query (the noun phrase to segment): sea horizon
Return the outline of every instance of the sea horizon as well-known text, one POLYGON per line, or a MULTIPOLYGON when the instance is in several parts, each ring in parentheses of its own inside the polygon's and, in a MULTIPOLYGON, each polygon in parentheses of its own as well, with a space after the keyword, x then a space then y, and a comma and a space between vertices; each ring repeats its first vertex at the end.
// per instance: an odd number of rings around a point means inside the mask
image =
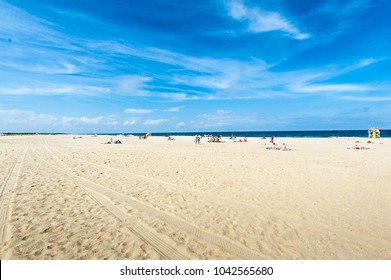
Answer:
MULTIPOLYGON (((355 137, 368 138, 368 129, 362 129, 360 130, 297 130, 275 131, 205 131, 175 132, 156 132, 150 131, 152 136, 178 136, 211 135, 215 136, 220 135, 223 137, 229 137, 233 136, 240 137, 272 137, 270 136, 279 137, 306 138, 321 138, 344 137, 355 137)), ((29 135, 33 134, 52 135, 88 135, 111 136, 116 136, 120 135, 125 136, 139 136, 144 135, 148 132, 106 132, 100 133, 90 132, 86 133, 72 132, 47 132, 43 133, 39 132, 8 132, 4 133, 0 133, 0 135, 29 135)), ((391 138, 391 129, 381 129, 381 138, 391 138)))

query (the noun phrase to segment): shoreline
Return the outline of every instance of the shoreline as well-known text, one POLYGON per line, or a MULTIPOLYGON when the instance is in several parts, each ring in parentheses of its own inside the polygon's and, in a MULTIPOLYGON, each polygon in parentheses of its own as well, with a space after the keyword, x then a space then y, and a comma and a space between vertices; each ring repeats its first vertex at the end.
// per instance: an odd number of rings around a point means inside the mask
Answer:
MULTIPOLYGON (((199 131, 195 132, 152 132, 152 136, 189 136, 202 135, 200 136, 208 135, 228 137, 234 136, 241 137, 269 137, 273 136, 280 137, 305 138, 330 138, 351 137, 364 138, 368 137, 368 129, 361 129, 359 130, 304 130, 282 131, 239 131, 211 132, 206 131, 206 132, 199 131)), ((21 135, 64 135, 87 136, 92 136, 96 135, 101 136, 124 136, 128 137, 145 135, 148 132, 136 133, 127 132, 107 133, 49 133, 24 132, 18 133, 9 132, 4 134, 0 134, 0 136, 21 135)), ((381 129, 381 137, 376 139, 387 138, 391 138, 391 129, 381 129)))

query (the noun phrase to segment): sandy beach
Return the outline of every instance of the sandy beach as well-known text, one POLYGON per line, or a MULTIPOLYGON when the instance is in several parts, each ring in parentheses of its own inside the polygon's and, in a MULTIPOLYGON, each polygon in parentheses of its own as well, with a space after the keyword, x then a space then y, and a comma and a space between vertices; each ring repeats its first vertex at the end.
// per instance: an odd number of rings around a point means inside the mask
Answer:
POLYGON ((109 136, 90 136, 56 135, 38 136, 0 136, 0 185, 1 189, 0 216, 0 259, 112 259, 187 259, 191 260, 272 259, 391 259, 391 139, 376 139, 372 145, 367 138, 276 138, 278 145, 286 144, 290 151, 267 149, 270 145, 269 139, 250 138, 244 143, 223 139, 224 143, 209 143, 204 137, 199 145, 195 144, 192 137, 177 137, 173 142, 164 137, 150 137, 144 140, 137 137, 112 137, 121 140, 122 144, 102 144, 110 140, 109 136), (356 144, 364 149, 352 149, 356 144))

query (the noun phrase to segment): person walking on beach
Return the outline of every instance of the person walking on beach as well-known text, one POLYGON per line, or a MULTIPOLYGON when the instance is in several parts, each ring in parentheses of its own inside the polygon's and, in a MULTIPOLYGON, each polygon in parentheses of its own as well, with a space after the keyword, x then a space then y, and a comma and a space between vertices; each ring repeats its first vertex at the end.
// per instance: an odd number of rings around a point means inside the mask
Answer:
POLYGON ((270 144, 271 142, 274 146, 275 141, 274 143, 274 136, 271 136, 270 144))

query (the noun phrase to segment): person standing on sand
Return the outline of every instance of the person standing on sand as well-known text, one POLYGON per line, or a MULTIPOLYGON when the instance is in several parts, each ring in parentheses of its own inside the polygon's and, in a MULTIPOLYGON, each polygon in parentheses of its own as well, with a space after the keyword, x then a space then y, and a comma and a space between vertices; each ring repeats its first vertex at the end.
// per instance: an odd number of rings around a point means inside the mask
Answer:
POLYGON ((194 140, 195 144, 200 144, 200 142, 201 136, 197 135, 196 135, 194 140))
POLYGON ((271 136, 271 138, 270 143, 274 144, 274 136, 271 136))

